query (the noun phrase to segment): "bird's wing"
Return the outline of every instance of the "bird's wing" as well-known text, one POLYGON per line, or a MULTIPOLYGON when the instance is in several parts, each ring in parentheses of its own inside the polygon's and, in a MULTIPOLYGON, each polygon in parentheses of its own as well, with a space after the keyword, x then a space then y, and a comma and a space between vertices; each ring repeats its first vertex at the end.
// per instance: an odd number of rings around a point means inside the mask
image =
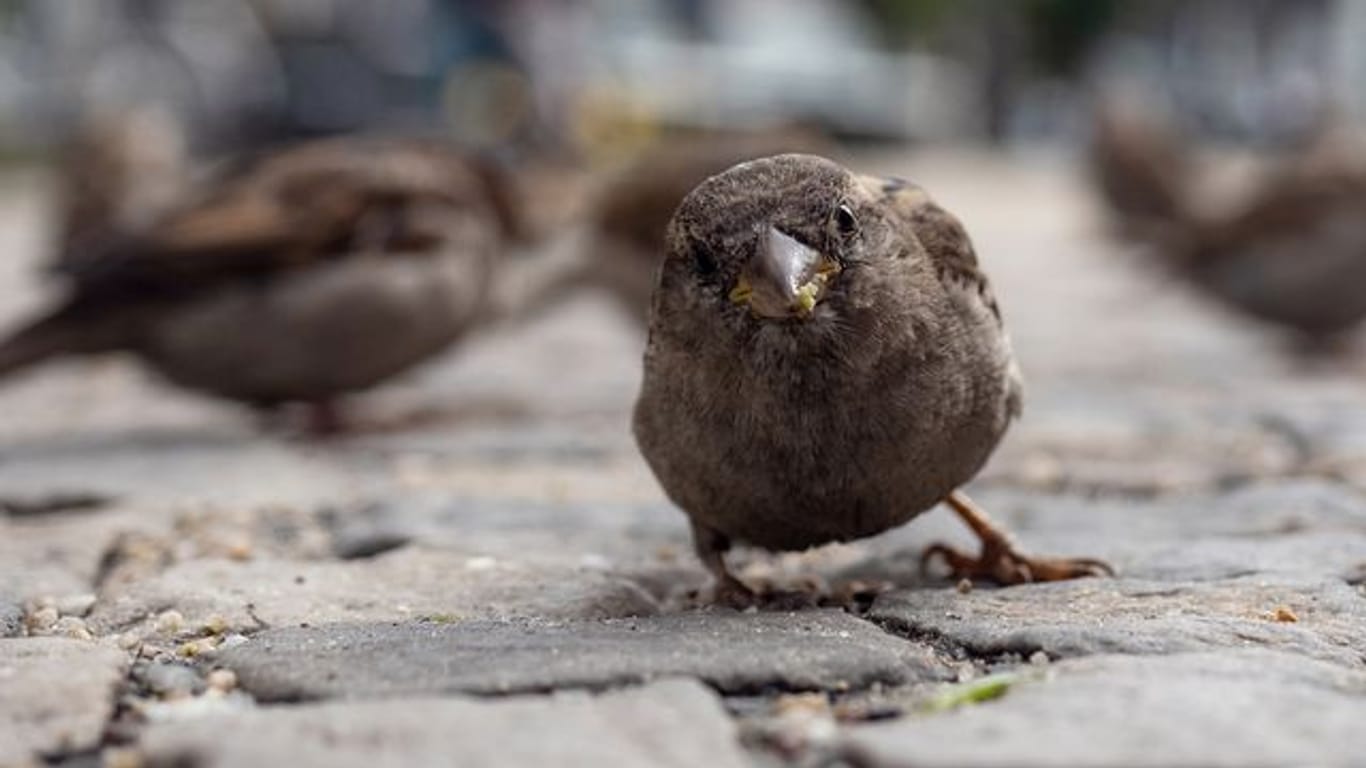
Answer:
POLYGON ((242 164, 209 183, 196 200, 184 204, 141 232, 87 244, 84 250, 69 257, 66 270, 80 293, 102 295, 179 292, 249 275, 266 275, 323 261, 365 254, 420 251, 432 246, 427 230, 410 226, 409 208, 420 201, 452 206, 488 205, 481 176, 457 157, 431 148, 329 141, 306 145, 242 164))
POLYGON ((980 268, 976 254, 970 239, 958 218, 933 202, 925 191, 918 186, 897 178, 865 178, 865 184, 875 190, 880 199, 909 230, 921 244, 933 264, 940 279, 970 288, 1000 321, 1000 311, 989 281, 980 268))

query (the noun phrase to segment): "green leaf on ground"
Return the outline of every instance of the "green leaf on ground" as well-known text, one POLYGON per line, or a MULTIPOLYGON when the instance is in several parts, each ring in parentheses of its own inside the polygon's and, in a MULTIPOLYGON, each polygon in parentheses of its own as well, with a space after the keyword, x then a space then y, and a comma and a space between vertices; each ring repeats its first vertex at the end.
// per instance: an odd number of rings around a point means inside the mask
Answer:
POLYGON ((1003 697, 1011 687, 1033 677, 1017 672, 1005 672, 988 675, 971 681, 948 685, 921 704, 918 710, 924 713, 939 713, 967 705, 976 704, 1003 697))

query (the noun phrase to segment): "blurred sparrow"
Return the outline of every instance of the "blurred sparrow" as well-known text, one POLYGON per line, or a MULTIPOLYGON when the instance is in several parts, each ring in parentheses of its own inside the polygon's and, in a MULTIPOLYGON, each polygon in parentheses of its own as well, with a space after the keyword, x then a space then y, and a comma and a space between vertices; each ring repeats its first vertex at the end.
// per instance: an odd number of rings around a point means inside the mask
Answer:
POLYGON ((0 376, 55 356, 130 351, 177 385, 264 408, 297 401, 314 406, 320 429, 329 427, 336 398, 372 386, 446 349, 478 321, 511 214, 497 176, 478 162, 431 142, 344 139, 317 142, 257 157, 225 171, 145 227, 72 240, 59 265, 71 288, 64 300, 0 344, 0 376))
POLYGON ((1327 345, 1366 319, 1366 192, 1366 149, 1334 130, 1323 131, 1278 166, 1262 170, 1248 193, 1218 207, 1206 204, 1190 191, 1203 180, 1190 163, 1191 152, 1182 146, 1172 130, 1132 105, 1122 109, 1110 107, 1099 113, 1093 155, 1097 178, 1125 233, 1148 246, 1167 267, 1208 294, 1245 314, 1292 329, 1313 346, 1327 345))

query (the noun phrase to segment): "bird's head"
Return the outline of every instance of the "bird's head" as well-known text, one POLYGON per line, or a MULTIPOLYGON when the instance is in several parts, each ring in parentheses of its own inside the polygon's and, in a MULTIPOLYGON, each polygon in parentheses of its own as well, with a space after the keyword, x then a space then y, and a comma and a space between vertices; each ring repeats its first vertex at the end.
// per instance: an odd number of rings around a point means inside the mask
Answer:
POLYGON ((888 186, 905 183, 855 175, 838 164, 816 156, 792 154, 744 162, 702 182, 679 205, 667 233, 668 250, 655 296, 655 313, 691 316, 698 320, 751 329, 777 325, 799 330, 837 317, 846 320, 871 298, 869 285, 887 281, 885 276, 904 267, 896 262, 922 250, 897 222, 893 208, 887 205, 888 186))

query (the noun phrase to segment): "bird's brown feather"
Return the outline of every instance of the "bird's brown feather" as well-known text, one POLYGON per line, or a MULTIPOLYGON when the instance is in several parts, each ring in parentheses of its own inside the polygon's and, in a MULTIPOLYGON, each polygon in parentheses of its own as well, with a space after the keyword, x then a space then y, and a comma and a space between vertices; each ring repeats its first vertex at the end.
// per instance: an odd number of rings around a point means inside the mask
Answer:
POLYGON ((436 145, 374 140, 321 142, 262 156, 228 169, 207 185, 200 196, 167 213, 146 229, 89 243, 84 251, 70 254, 64 269, 80 294, 95 296, 137 294, 153 286, 159 294, 198 290, 248 275, 258 277, 323 261, 398 252, 410 255, 437 243, 409 232, 404 214, 409 207, 427 203, 480 209, 501 218, 484 173, 468 158, 436 145), (383 220, 383 237, 367 239, 363 228, 368 219, 383 220))

